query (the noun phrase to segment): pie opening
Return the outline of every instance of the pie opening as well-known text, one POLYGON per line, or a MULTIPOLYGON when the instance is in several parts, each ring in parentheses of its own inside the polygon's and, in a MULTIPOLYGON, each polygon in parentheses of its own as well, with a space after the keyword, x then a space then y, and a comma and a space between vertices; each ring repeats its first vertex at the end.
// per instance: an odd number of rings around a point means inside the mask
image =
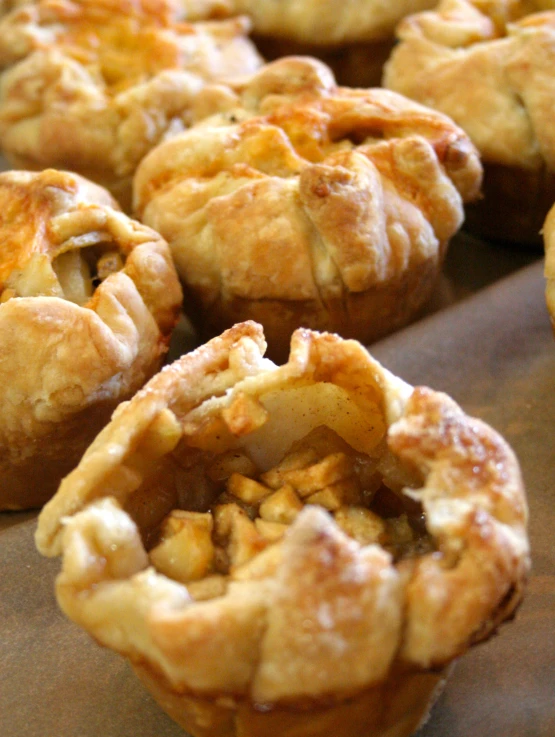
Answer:
MULTIPOLYGON (((76 247, 64 251, 53 258, 48 253, 35 253, 19 268, 14 269, 0 286, 0 303, 6 302, 10 299, 18 297, 51 296, 63 298, 80 306, 85 305, 91 298, 95 290, 108 276, 121 270, 125 264, 125 257, 119 249, 115 248, 112 241, 88 246, 76 247)), ((99 236, 95 232, 81 237, 86 240, 99 236)))
POLYGON ((225 595, 229 581, 260 579, 274 575, 280 563, 280 541, 305 505, 316 505, 327 510, 341 530, 362 546, 377 544, 390 553, 395 563, 434 551, 436 545, 427 530, 423 506, 410 495, 410 488, 419 488, 423 479, 403 466, 386 447, 384 418, 377 413, 363 414, 343 388, 324 382, 269 392, 258 399, 241 393, 219 412, 205 413, 202 406, 190 412, 182 426, 169 409, 167 418, 160 417, 148 437, 127 461, 127 469, 141 472, 143 481, 128 499, 125 508, 138 524, 151 564, 162 574, 186 585, 190 594, 199 601, 225 595), (161 437, 174 446, 172 451, 144 474, 147 446, 159 443, 161 437))
POLYGON ((395 561, 430 552, 435 546, 427 533, 421 505, 385 484, 376 459, 356 452, 328 427, 320 426, 292 446, 279 463, 268 471, 261 472, 246 451, 236 450, 216 456, 206 468, 207 478, 216 489, 216 499, 205 512, 173 509, 152 533, 149 548, 149 559, 158 571, 187 585, 189 592, 198 600, 225 594, 228 579, 241 580, 265 577, 274 573, 280 560, 280 540, 305 505, 318 505, 331 513, 339 527, 361 545, 378 544, 390 552, 395 561))

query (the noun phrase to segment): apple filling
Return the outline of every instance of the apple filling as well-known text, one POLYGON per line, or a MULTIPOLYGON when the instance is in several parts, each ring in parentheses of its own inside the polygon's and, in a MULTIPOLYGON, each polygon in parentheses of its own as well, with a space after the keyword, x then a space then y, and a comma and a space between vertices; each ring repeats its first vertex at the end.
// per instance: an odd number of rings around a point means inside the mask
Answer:
POLYGON ((195 599, 208 599, 225 593, 228 580, 256 579, 273 575, 280 561, 280 541, 305 505, 318 505, 329 512, 343 531, 361 545, 378 544, 391 553, 395 562, 434 550, 433 542, 427 532, 422 507, 401 491, 402 485, 383 472, 388 451, 375 458, 357 452, 329 427, 320 426, 295 443, 277 464, 268 470, 261 471, 245 450, 238 448, 215 456, 204 468, 208 483, 216 489, 214 500, 206 511, 171 510, 150 537, 149 559, 160 573, 185 584, 195 599))
POLYGON ((121 252, 113 248, 113 244, 109 244, 105 247, 98 245, 68 250, 56 256, 53 260, 45 253, 34 253, 22 269, 15 269, 6 280, 0 296, 0 302, 5 302, 14 297, 49 296, 62 298, 81 306, 85 305, 92 296, 95 288, 111 274, 121 270, 125 264, 121 252))

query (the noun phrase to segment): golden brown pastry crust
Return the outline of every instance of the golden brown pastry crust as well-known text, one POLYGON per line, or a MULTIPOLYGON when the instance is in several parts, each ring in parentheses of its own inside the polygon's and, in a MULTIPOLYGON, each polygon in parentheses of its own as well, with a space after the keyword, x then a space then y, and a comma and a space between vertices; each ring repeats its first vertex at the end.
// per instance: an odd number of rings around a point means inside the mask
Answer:
POLYGON ((522 2, 518 0, 443 0, 435 11, 410 16, 400 23, 396 32, 400 40, 385 68, 384 85, 447 114, 467 132, 479 150, 484 162, 484 202, 475 212, 470 208, 469 217, 472 227, 488 237, 507 238, 511 240, 538 240, 540 227, 546 213, 546 203, 555 198, 555 138, 551 118, 555 90, 552 71, 555 64, 555 12, 534 13, 538 9, 555 8, 554 2, 522 2))
MULTIPOLYGON (((209 80, 253 72, 262 61, 246 35, 249 25, 245 18, 189 23, 183 21, 183 6, 175 0, 143 0, 134 3, 117 0, 41 0, 8 15, 0 23, 0 65, 4 68, 0 109, 0 139, 4 153, 11 163, 21 168, 40 169, 49 166, 74 170, 109 188, 124 207, 129 207, 130 181, 139 159, 167 134, 186 128, 190 122, 190 108, 195 95, 209 80)), ((217 12, 220 3, 193 4, 192 16, 204 9, 210 16, 217 12)))
POLYGON ((364 735, 372 718, 380 735, 408 736, 423 716, 442 669, 474 643, 487 637, 513 612, 521 598, 529 563, 526 529, 527 509, 518 463, 504 440, 483 422, 467 417, 449 396, 424 388, 414 389, 382 368, 358 343, 300 329, 293 337, 289 362, 279 368, 262 357, 266 343, 259 325, 240 324, 164 369, 126 405, 122 405, 40 515, 36 539, 39 550, 45 555, 63 554, 63 569, 56 583, 60 607, 103 644, 127 656, 163 706, 194 735, 258 735, 281 714, 291 722, 291 734, 303 734, 312 713, 326 735, 345 718, 344 735, 364 735), (202 602, 193 600, 186 586, 154 571, 144 546, 151 526, 177 504, 201 511, 211 507, 209 489, 194 469, 223 452, 244 450, 264 468, 271 468, 293 442, 324 423, 357 451, 376 459, 385 483, 409 486, 408 494, 422 503, 435 550, 398 562, 378 544, 362 545, 342 532, 330 514, 317 506, 304 506, 281 540, 277 564, 259 577, 232 574, 224 594, 202 602), (403 725, 394 728, 383 711, 384 702, 403 725), (267 415, 261 424, 248 409, 261 406, 267 415), (424 700, 410 701, 413 687, 424 700), (270 716, 255 715, 257 704, 270 716))
MULTIPOLYGON (((482 172, 477 154, 467 137, 450 120, 386 90, 353 90, 336 86, 328 68, 315 60, 294 56, 269 65, 246 82, 229 103, 229 112, 209 119, 160 145, 141 162, 134 183, 135 205, 139 218, 161 232, 170 244, 179 273, 199 305, 196 318, 208 336, 250 317, 264 324, 271 356, 286 356, 291 332, 299 326, 330 330, 369 343, 413 319, 434 288, 448 241, 462 223, 464 202, 477 196, 482 172)), ((196 103, 202 106, 202 93, 196 103)))
POLYGON ((413 734, 428 718, 431 707, 443 689, 447 675, 443 672, 406 672, 392 676, 385 682, 336 704, 325 704, 303 709, 275 708, 269 711, 262 710, 246 700, 227 705, 224 699, 216 700, 177 692, 156 672, 143 663, 133 663, 133 669, 163 709, 193 737, 220 737, 237 734, 243 737, 265 737, 285 731, 292 737, 303 737, 307 734, 340 737, 405 737, 413 734))
POLYGON ((123 215, 107 191, 76 175, 47 169, 40 174, 25 172, 0 173, 0 360, 0 509, 40 506, 52 495, 63 476, 72 469, 118 403, 133 394, 159 368, 181 304, 181 292, 167 245, 157 233, 123 215), (90 278, 80 279, 81 254, 97 249, 120 261, 93 291, 90 278))

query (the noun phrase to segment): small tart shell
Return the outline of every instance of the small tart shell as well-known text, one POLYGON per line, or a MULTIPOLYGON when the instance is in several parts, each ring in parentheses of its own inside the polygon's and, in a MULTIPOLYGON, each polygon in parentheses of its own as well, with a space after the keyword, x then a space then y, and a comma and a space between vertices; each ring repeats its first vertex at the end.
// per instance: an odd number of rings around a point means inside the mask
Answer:
POLYGON ((10 172, 0 173, 0 293, 0 508, 14 509, 40 506, 53 494, 63 476, 70 471, 120 401, 132 395, 159 368, 181 305, 181 291, 167 245, 158 234, 124 215, 107 191, 76 175, 47 169, 44 173, 10 172), (83 248, 103 245, 120 254, 124 265, 102 281, 82 306, 66 299, 57 281, 47 280, 57 256, 83 248), (28 279, 23 297, 8 285, 22 283, 16 275, 27 272, 31 263, 41 264, 40 278, 28 279))
POLYGON ((445 668, 471 645, 490 636, 512 614, 521 598, 530 560, 526 532, 527 507, 517 460, 503 439, 487 425, 469 417, 446 395, 424 388, 414 389, 389 373, 356 342, 300 329, 293 336, 289 361, 280 368, 263 357, 265 342, 260 326, 244 322, 162 370, 131 402, 121 406, 40 515, 35 541, 43 555, 63 554, 63 568, 56 585, 58 602, 67 615, 91 633, 96 640, 128 657, 144 681, 167 711, 196 736, 268 734, 282 715, 294 735, 336 733, 363 737, 371 723, 379 736, 407 737, 422 719, 445 668), (195 463, 233 449, 245 449, 261 468, 272 468, 292 443, 323 423, 358 451, 381 460, 384 481, 403 478, 425 509, 427 530, 436 543, 436 551, 398 563, 378 544, 363 546, 345 535, 326 511, 316 506, 305 506, 282 538, 280 560, 264 577, 230 579, 226 593, 206 601, 193 601, 185 585, 172 581, 150 567, 143 541, 150 527, 174 507, 180 494, 184 505, 202 511, 212 504, 198 475, 196 486, 189 475, 195 463), (249 424, 247 407, 263 405, 268 422, 249 424))
POLYGON ((469 210, 469 227, 485 237, 525 242, 538 242, 541 225, 555 194, 555 134, 550 120, 555 97, 555 84, 552 71, 555 64, 555 10, 555 2, 523 2, 519 0, 496 0, 486 3, 479 0, 442 0, 435 11, 417 14, 402 21, 397 28, 399 42, 385 67, 383 82, 385 86, 448 115, 466 131, 480 152, 484 163, 484 202, 469 210))
POLYGON ((433 290, 450 237, 458 230, 463 218, 463 202, 477 197, 482 171, 476 151, 465 134, 445 117, 386 90, 354 90, 337 86, 328 68, 315 60, 294 56, 269 65, 238 87, 226 113, 208 118, 184 134, 162 143, 141 162, 134 183, 135 208, 140 219, 157 229, 168 240, 181 278, 199 306, 194 318, 208 336, 249 317, 264 324, 271 356, 285 358, 292 331, 301 326, 329 330, 370 343, 414 318, 433 290))
MULTIPOLYGON (((194 97, 209 80, 253 72, 261 65, 261 57, 246 36, 250 25, 245 17, 192 23, 183 21, 185 5, 173 0, 142 0, 133 3, 116 0, 58 0, 39 0, 11 13, 0 21, 0 65, 3 69, 0 109, 0 137, 4 154, 13 166, 30 169, 41 169, 49 166, 73 170, 108 188, 125 209, 129 209, 131 178, 140 159, 166 135, 189 127, 194 97)), ((217 10, 218 3, 193 4, 193 18, 204 8, 209 19, 217 10)))

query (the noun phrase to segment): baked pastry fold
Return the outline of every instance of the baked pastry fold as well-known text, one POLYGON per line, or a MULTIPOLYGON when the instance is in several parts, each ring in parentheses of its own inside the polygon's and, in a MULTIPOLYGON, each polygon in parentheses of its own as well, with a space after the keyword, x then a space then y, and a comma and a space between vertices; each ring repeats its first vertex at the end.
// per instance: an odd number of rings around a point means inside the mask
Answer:
MULTIPOLYGON (((246 18, 186 22, 186 5, 173 0, 122 2, 118 0, 41 0, 12 13, 0 21, 0 66, 4 69, 0 90, 0 141, 5 155, 12 164, 23 168, 40 169, 49 166, 74 170, 109 188, 125 208, 129 206, 130 180, 141 157, 167 134, 184 129, 190 124, 191 108, 195 95, 208 81, 253 72, 262 62, 246 34, 250 26, 246 18)), ((210 15, 217 10, 219 3, 201 3, 192 7, 193 18, 203 9, 210 15)))
POLYGON ((42 505, 53 493, 64 475, 71 470, 118 403, 135 393, 160 366, 183 299, 167 245, 157 233, 122 214, 109 192, 76 175, 52 170, 39 173, 11 171, 0 174, 0 448, 0 508, 23 508, 42 505))
POLYGON ((385 67, 383 82, 385 86, 447 114, 467 132, 481 154, 485 169, 483 202, 468 210, 470 225, 486 236, 519 241, 538 240, 541 226, 555 194, 555 137, 550 120, 555 90, 552 81, 552 70, 555 63, 555 11, 533 12, 555 6, 551 0, 544 2, 457 0, 442 0, 435 11, 417 14, 404 19, 397 28, 399 42, 385 67))
MULTIPOLYGON (((291 332, 299 326, 328 330, 369 343, 413 319, 433 290, 449 240, 463 221, 463 203, 478 196, 482 172, 477 152, 464 133, 447 118, 387 90, 354 90, 337 86, 329 69, 315 60, 295 56, 272 63, 235 88, 226 112, 206 118, 187 132, 163 143, 142 160, 134 181, 134 206, 139 218, 159 231, 169 242, 180 277, 199 305, 193 318, 210 337, 240 320, 253 318, 264 325, 271 356, 286 357, 291 332)), ((199 95, 196 106, 209 110, 211 90, 199 95)))
POLYGON ((193 735, 263 735, 281 722, 295 735, 364 734, 407 736, 418 727, 449 663, 475 643, 488 638, 519 604, 529 564, 526 530, 526 502, 517 461, 504 440, 487 425, 469 417, 446 395, 424 388, 413 388, 389 373, 356 342, 300 329, 293 335, 289 362, 279 367, 263 357, 265 342, 260 325, 244 322, 165 368, 128 403, 122 405, 42 512, 35 537, 39 549, 45 555, 64 555, 56 587, 58 601, 66 615, 89 631, 97 641, 128 657, 161 704, 193 735))

